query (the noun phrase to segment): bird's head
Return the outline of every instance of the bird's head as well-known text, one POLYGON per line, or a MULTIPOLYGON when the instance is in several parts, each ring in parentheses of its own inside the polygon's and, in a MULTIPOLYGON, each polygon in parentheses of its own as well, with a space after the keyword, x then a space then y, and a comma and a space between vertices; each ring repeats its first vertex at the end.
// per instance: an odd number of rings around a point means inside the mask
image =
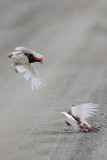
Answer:
POLYGON ((43 58, 39 58, 35 56, 32 54, 24 53, 25 57, 26 55, 29 61, 29 63, 31 63, 38 62, 43 63, 43 58))
POLYGON ((76 106, 77 105, 72 105, 72 107, 76 106))
POLYGON ((43 63, 43 58, 39 58, 35 57, 34 60, 35 58, 35 62, 38 62, 43 63))

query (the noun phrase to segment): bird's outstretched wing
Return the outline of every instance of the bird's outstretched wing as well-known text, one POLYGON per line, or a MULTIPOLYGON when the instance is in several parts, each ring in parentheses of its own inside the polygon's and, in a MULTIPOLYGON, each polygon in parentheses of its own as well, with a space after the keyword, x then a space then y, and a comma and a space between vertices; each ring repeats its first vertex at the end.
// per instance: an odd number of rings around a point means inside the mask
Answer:
POLYGON ((33 64, 27 64, 20 66, 16 66, 17 70, 21 73, 23 73, 24 71, 25 75, 24 73, 24 78, 27 80, 31 78, 32 84, 32 88, 33 90, 36 86, 36 89, 40 89, 38 88, 43 86, 41 85, 45 85, 44 84, 41 79, 40 79, 36 70, 33 64))
POLYGON ((71 107, 71 111, 73 116, 75 117, 79 117, 82 122, 85 121, 86 118, 91 117, 95 114, 97 114, 95 113, 99 110, 95 109, 99 106, 97 104, 89 103, 85 104, 78 105, 71 107))
POLYGON ((21 46, 20 47, 16 47, 15 50, 18 51, 22 51, 24 53, 33 54, 38 58, 43 58, 43 55, 42 55, 31 50, 25 47, 21 46))
POLYGON ((69 114, 65 112, 61 112, 66 116, 67 120, 67 121, 70 125, 71 124, 73 130, 75 131, 79 131, 80 128, 79 127, 76 120, 71 116, 73 115, 69 115, 69 114))

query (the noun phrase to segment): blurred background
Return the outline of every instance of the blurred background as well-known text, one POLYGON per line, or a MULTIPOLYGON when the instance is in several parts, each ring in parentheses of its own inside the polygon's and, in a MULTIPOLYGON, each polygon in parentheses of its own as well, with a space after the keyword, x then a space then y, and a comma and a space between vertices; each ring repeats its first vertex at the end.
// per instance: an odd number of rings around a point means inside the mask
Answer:
POLYGON ((99 160, 101 159, 106 160, 107 154, 106 150, 107 146, 107 102, 106 98, 107 92, 107 1, 105 0, 23 0, 0 0, 0 80, 0 149, 0 160, 7 160, 69 160, 73 159, 78 160, 99 160), (18 46, 24 46, 39 53, 44 55, 44 63, 42 64, 35 63, 35 66, 39 74, 40 78, 44 79, 47 85, 38 91, 36 89, 32 91, 30 81, 26 81, 21 74, 16 73, 11 67, 11 62, 7 56, 9 52, 13 51, 18 46), (64 116, 60 114, 63 111, 68 111, 73 103, 74 104, 87 103, 85 102, 90 102, 99 104, 99 114, 89 121, 94 126, 100 128, 100 132, 96 134, 73 133, 64 123, 64 116))

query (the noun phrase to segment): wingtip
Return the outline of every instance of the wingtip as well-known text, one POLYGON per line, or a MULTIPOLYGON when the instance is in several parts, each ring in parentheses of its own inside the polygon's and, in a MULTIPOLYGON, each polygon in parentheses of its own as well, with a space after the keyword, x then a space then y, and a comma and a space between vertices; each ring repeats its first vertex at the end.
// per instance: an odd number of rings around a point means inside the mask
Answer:
POLYGON ((38 77, 32 77, 33 81, 32 82, 33 84, 31 85, 34 85, 34 89, 35 87, 38 91, 40 87, 41 89, 43 85, 45 85, 42 81, 41 83, 41 79, 38 77))
POLYGON ((63 114, 64 114, 64 112, 60 112, 63 114))
POLYGON ((65 112, 60 112, 66 116, 67 113, 65 112))

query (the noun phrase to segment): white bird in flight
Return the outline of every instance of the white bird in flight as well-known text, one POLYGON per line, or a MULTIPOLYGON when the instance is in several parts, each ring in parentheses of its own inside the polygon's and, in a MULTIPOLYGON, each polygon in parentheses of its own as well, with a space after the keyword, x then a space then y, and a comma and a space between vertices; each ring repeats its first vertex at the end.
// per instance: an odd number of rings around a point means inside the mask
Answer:
POLYGON ((93 132, 98 133, 99 129, 97 129, 93 127, 87 123, 86 118, 92 117, 98 110, 96 109, 98 106, 98 105, 90 103, 86 103, 88 104, 74 105, 72 105, 71 110, 67 113, 65 112, 61 112, 66 116, 66 120, 65 121, 68 126, 71 126, 74 131, 80 131, 80 130, 88 132, 93 132))
POLYGON ((32 88, 33 90, 36 86, 36 89, 40 89, 38 88, 40 87, 45 84, 41 81, 44 81, 40 79, 36 70, 33 64, 35 62, 39 62, 43 63, 43 56, 39 54, 24 47, 16 47, 14 52, 9 53, 8 55, 9 59, 10 57, 12 61, 12 66, 16 72, 18 72, 23 73, 24 71, 24 77, 27 81, 30 77, 32 81, 32 88))

